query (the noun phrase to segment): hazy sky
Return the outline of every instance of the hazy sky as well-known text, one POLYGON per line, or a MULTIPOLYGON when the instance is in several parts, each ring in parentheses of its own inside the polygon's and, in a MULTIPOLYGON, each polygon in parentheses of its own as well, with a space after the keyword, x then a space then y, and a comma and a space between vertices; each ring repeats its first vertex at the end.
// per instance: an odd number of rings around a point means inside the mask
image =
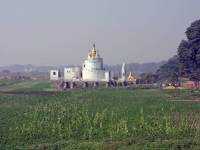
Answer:
POLYGON ((106 64, 119 64, 124 60, 127 62, 156 62, 162 60, 166 60, 175 54, 180 41, 185 38, 185 30, 192 22, 200 18, 200 0, 0 0, 0 65, 19 64, 48 65, 63 65, 72 64, 77 65, 82 64, 87 55, 88 51, 92 46, 94 40, 97 47, 106 64))

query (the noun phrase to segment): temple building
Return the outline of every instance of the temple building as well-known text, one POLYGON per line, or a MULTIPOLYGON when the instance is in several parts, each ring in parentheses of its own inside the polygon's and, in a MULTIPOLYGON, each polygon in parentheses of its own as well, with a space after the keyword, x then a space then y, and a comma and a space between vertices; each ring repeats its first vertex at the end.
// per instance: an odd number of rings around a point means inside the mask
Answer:
POLYGON ((60 70, 51 70, 50 73, 50 80, 55 80, 53 81, 58 80, 59 80, 61 76, 60 70))
POLYGON ((98 51, 95 47, 95 44, 93 44, 93 48, 90 50, 89 51, 87 58, 84 62, 82 68, 80 67, 70 67, 64 68, 64 76, 61 78, 59 70, 51 70, 50 73, 50 80, 55 80, 74 81, 82 81, 101 82, 109 82, 110 80, 110 72, 105 70, 103 66, 103 58, 101 58, 98 51))
POLYGON ((103 58, 101 58, 98 51, 95 47, 95 44, 94 44, 92 49, 89 52, 86 60, 84 61, 82 69, 82 80, 85 81, 109 81, 110 79, 110 75, 109 71, 105 71, 104 67, 103 66, 103 58))
POLYGON ((64 68, 64 81, 71 81, 74 80, 72 81, 80 80, 82 75, 82 74, 81 70, 82 71, 81 67, 71 67, 67 68, 64 68))
POLYGON ((65 67, 63 71, 58 70, 50 70, 50 80, 54 81, 73 82, 82 82, 82 81, 87 83, 88 82, 105 82, 107 83, 111 81, 124 82, 131 82, 136 81, 135 77, 130 73, 128 77, 127 76, 127 72, 126 65, 124 62, 122 65, 120 75, 116 77, 118 78, 113 78, 111 79, 110 71, 105 70, 102 56, 101 58, 99 52, 96 48, 94 43, 93 46, 91 50, 89 50, 87 57, 84 61, 82 67, 78 66, 72 67, 65 67), (61 73, 62 71, 62 75, 61 77, 61 73))

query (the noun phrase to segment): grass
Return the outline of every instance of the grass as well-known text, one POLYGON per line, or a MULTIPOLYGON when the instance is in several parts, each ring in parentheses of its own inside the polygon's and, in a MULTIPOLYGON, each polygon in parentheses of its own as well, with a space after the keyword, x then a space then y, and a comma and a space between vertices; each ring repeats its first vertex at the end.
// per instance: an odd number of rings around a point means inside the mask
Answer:
POLYGON ((20 92, 28 92, 39 91, 43 91, 51 89, 51 86, 49 82, 32 82, 30 86, 28 87, 20 87, 22 88, 18 87, 19 88, 15 89, 15 91, 20 92))
POLYGON ((48 81, 42 81, 26 80, 0 80, 0 91, 10 91, 25 92, 42 91, 55 90, 48 81))
POLYGON ((5 86, 17 84, 23 82, 22 80, 0 80, 0 87, 3 86, 5 86))
MULTIPOLYGON (((21 95, 19 89, 19 94, 13 95, 0 94, 0 147, 3 149, 79 149, 118 149, 120 150, 129 149, 198 149, 200 145, 199 123, 200 103, 182 103, 170 101, 176 99, 195 99, 200 97, 200 91, 174 90, 138 90, 116 89, 76 89, 62 92, 53 93, 37 94, 21 95)), ((49 84, 34 84, 30 89, 34 91, 48 88, 49 84)))

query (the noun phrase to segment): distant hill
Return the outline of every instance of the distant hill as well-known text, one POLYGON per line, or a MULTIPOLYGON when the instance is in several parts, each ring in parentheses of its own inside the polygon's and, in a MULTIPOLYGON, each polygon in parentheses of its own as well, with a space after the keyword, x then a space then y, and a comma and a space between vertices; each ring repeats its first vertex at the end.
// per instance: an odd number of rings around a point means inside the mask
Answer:
MULTIPOLYGON (((161 65, 165 64, 167 62, 165 61, 161 61, 163 62, 153 63, 155 62, 147 63, 141 63, 143 64, 136 63, 132 63, 126 64, 127 72, 131 72, 135 74, 136 75, 138 75, 142 73, 153 73, 157 71, 161 65)), ((115 74, 121 71, 122 64, 118 65, 105 65, 105 68, 115 73, 115 74)))
POLYGON ((30 64, 26 65, 13 64, 15 65, 4 66, 0 66, 0 72, 7 70, 8 70, 15 73, 16 72, 22 72, 20 73, 25 72, 29 73, 32 72, 49 72, 49 70, 56 68, 58 67, 48 66, 34 66, 30 64))
MULTIPOLYGON (((2 66, 0 68, 0 72, 7 70, 11 71, 9 72, 15 72, 13 73, 19 72, 26 73, 37 72, 46 73, 50 71, 51 69, 55 69, 57 68, 63 71, 64 67, 70 67, 68 66, 57 66, 59 67, 51 66, 35 66, 30 64, 26 65, 22 65, 14 64, 16 65, 2 66)), ((130 71, 137 75, 143 73, 152 73, 156 71, 159 67, 165 63, 167 62, 163 61, 162 62, 154 63, 155 62, 147 63, 141 63, 143 64, 136 63, 132 63, 126 64, 127 70, 129 73, 130 71)), ((104 66, 106 70, 109 70, 115 73, 117 73, 121 71, 121 64, 117 65, 106 65, 104 66)))

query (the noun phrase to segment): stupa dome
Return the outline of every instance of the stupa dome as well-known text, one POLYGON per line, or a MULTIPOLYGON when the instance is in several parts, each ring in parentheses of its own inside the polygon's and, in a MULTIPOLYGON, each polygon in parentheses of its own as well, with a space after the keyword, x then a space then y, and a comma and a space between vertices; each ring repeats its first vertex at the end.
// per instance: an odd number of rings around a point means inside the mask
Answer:
POLYGON ((105 73, 107 74, 104 68, 103 67, 103 58, 101 58, 99 54, 97 49, 95 48, 95 44, 93 44, 93 48, 89 51, 88 56, 88 58, 84 61, 83 66, 82 75, 83 81, 103 81, 107 78, 105 78, 105 73))

